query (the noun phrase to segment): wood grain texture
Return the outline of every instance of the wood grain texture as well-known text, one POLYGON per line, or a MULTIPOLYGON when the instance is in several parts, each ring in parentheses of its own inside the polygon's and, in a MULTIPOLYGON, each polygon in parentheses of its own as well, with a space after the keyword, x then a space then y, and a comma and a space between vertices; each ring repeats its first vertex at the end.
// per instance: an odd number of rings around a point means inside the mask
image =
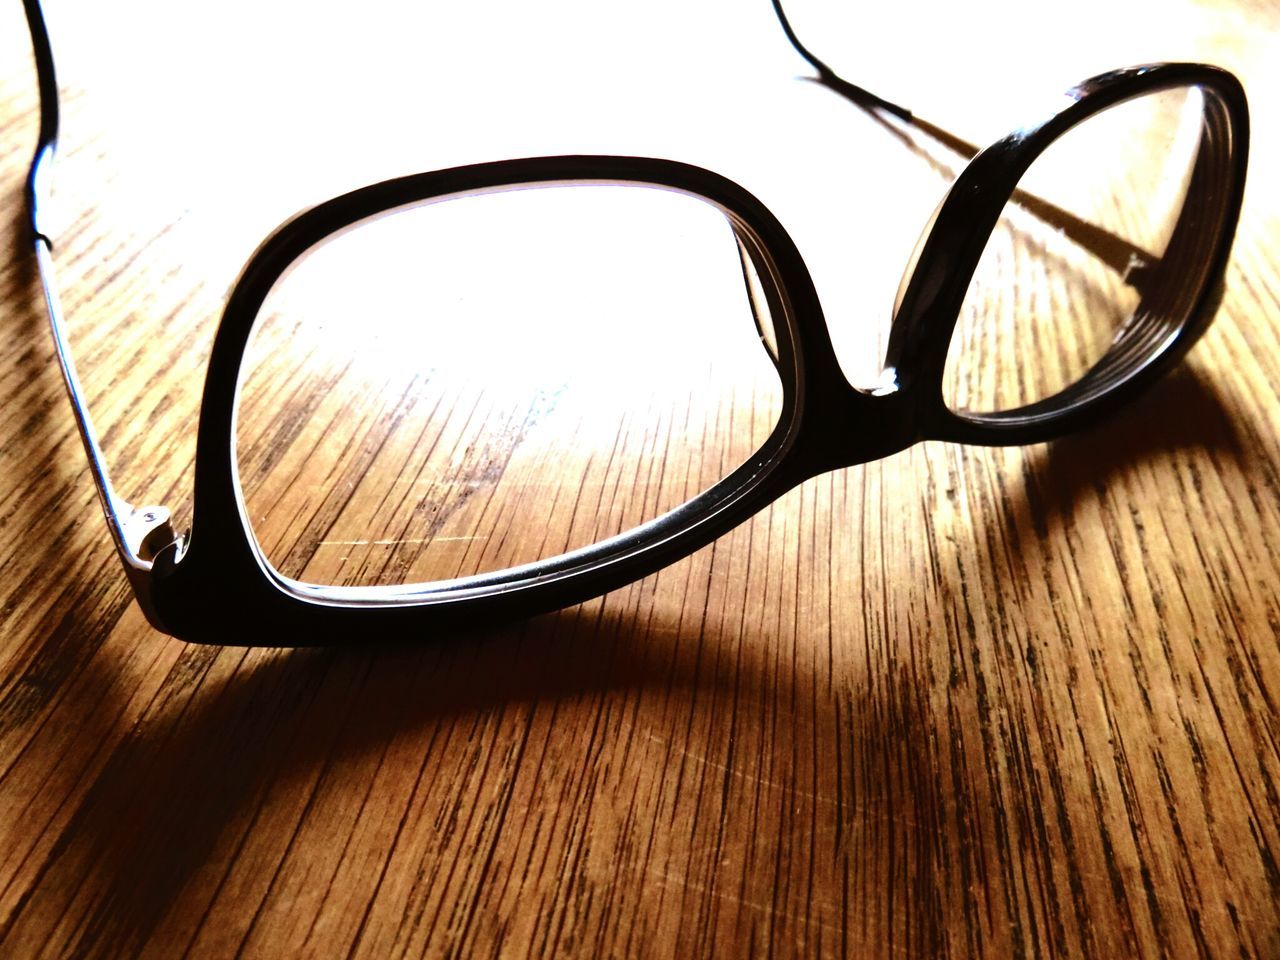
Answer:
MULTIPOLYGON (((817 5, 795 18, 840 70, 973 141, 994 138, 1021 121, 1022 88, 1054 92, 1101 69, 1156 59, 1204 59, 1236 70, 1252 95, 1255 141, 1244 214, 1220 316, 1182 370, 1113 422, 1052 445, 1002 451, 928 444, 878 463, 816 479, 687 561, 590 604, 481 635, 311 651, 188 647, 152 632, 132 602, 105 535, 55 364, 20 220, 22 182, 36 129, 34 84, 19 10, 0 9, 0 162, 5 210, 0 305, 6 342, 0 372, 0 956, 427 956, 1280 957, 1280 192, 1276 191, 1280 14, 1268 2, 1177 2, 1076 5, 1049 29, 1012 4, 963 4, 963 11, 879 11, 844 35, 817 5)), ((223 293, 256 241, 298 206, 382 176, 497 156, 599 149, 676 156, 738 178, 780 215, 809 259, 848 367, 874 343, 908 254, 944 183, 929 158, 810 83, 778 38, 766 5, 659 4, 643 11, 570 4, 375 11, 360 17, 272 8, 208 11, 184 19, 159 3, 97 6, 66 1, 50 8, 67 112, 58 181, 58 262, 77 361, 122 495, 188 512, 201 375, 223 293), (587 45, 549 24, 573 23, 599 40, 587 45)))

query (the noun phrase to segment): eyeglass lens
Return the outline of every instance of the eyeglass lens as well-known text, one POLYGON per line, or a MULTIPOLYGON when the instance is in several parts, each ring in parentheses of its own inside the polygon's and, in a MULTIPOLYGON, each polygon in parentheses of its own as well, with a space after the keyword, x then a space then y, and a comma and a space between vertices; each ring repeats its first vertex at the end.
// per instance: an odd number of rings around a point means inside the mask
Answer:
POLYGON ((1163 259, 1185 201, 1199 149, 1203 123, 1203 99, 1198 88, 1184 87, 1145 95, 1097 113, 1053 142, 1025 173, 983 250, 954 333, 944 381, 944 398, 952 409, 977 412, 1005 411, 1047 399, 1076 383, 1100 361, 1120 334, 1142 319, 1137 312, 1154 267, 1163 259))
POLYGON ((683 193, 638 186, 558 185, 458 197, 405 208, 354 227, 314 248, 277 283, 264 304, 242 373, 235 451, 246 512, 263 556, 284 576, 317 585, 380 585, 445 581, 526 564, 598 543, 663 515, 709 489, 753 457, 778 424, 784 393, 771 351, 776 340, 762 283, 723 211, 683 193))

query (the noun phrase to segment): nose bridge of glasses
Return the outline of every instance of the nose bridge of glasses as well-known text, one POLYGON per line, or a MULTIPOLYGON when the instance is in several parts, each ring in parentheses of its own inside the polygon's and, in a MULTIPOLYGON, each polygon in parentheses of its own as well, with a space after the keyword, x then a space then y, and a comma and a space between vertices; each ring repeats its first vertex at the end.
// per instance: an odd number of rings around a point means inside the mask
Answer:
POLYGON ((823 380, 822 384, 808 383, 805 390, 803 425, 793 447, 794 462, 802 479, 884 458, 908 448, 923 436, 913 394, 893 386, 869 390, 852 387, 840 377, 823 380))
POLYGON ((780 329, 774 325, 787 316, 796 319, 752 233, 734 226, 739 258, 748 301, 761 345, 783 378, 787 360, 803 341, 806 375, 802 378, 803 416, 792 461, 799 479, 885 457, 910 446, 919 436, 910 397, 900 390, 894 371, 885 367, 879 381, 869 386, 853 387, 845 376, 824 327, 787 331, 787 324, 780 329), (780 332, 791 346, 778 343, 780 332))

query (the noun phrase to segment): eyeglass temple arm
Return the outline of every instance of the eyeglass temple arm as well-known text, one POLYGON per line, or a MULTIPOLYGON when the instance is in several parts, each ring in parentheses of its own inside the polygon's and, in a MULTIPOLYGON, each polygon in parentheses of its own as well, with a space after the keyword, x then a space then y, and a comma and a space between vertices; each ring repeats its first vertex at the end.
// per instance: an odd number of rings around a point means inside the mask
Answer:
POLYGON ((777 18, 788 40, 798 53, 818 71, 820 81, 838 91, 856 104, 865 108, 882 110, 908 123, 913 122, 913 113, 906 108, 885 99, 838 76, 828 65, 813 54, 799 39, 786 16, 781 0, 771 0, 777 18))
MULTIPOLYGON (((1015 190, 1012 200, 1035 217, 1057 229, 1119 274, 1131 286, 1141 290, 1141 278, 1158 262, 1158 258, 1134 244, 1047 201, 1021 190, 1015 190)), ((876 116, 883 123, 885 113, 917 129, 966 160, 970 160, 980 152, 976 146, 916 115, 908 109, 885 99, 844 79, 805 47, 795 33, 783 9, 781 0, 772 0, 774 11, 786 36, 798 53, 818 71, 816 81, 876 116)))
POLYGON ((160 507, 135 508, 117 495, 112 485, 69 348, 52 259, 52 240, 48 216, 53 160, 56 152, 60 110, 57 84, 49 38, 39 0, 23 0, 36 62, 40 105, 40 126, 37 144, 25 188, 26 212, 56 353, 90 469, 112 539, 140 599, 144 599, 146 576, 156 549, 176 539, 169 525, 168 511, 160 507))

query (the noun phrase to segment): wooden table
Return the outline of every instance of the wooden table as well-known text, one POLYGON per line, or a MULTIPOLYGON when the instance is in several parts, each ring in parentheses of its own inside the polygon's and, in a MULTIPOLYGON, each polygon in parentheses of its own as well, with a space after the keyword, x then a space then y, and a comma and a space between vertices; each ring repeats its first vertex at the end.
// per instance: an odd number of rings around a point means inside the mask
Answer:
MULTIPOLYGON (((933 444, 808 482, 731 535, 656 576, 574 609, 470 636, 394 646, 370 635, 341 650, 192 647, 156 633, 133 604, 106 537, 56 368, 20 215, 22 183, 36 130, 34 78, 18 5, 0 10, 0 151, 4 204, 0 456, 0 955, 894 956, 1280 957, 1280 441, 1279 9, 1272 2, 1171 2, 1046 9, 994 2, 860 14, 843 26, 796 4, 796 24, 837 68, 974 141, 987 142, 1028 117, 1021 106, 1106 68, 1164 58, 1215 61, 1239 73, 1251 93, 1255 138, 1243 218, 1218 320, 1179 372, 1114 421, 1054 444, 1003 450, 933 444)), ((224 292, 257 240, 297 207, 383 176, 502 156, 597 149, 673 156, 718 169, 756 191, 791 228, 819 278, 851 279, 842 301, 872 319, 834 332, 865 357, 915 238, 945 184, 876 122, 815 85, 779 36, 766 4, 503 5, 313 12, 226 6, 183 13, 158 3, 101 6, 67 1, 49 10, 65 102, 57 253, 73 342, 110 465, 126 497, 168 504, 187 521, 201 376, 224 292)))

